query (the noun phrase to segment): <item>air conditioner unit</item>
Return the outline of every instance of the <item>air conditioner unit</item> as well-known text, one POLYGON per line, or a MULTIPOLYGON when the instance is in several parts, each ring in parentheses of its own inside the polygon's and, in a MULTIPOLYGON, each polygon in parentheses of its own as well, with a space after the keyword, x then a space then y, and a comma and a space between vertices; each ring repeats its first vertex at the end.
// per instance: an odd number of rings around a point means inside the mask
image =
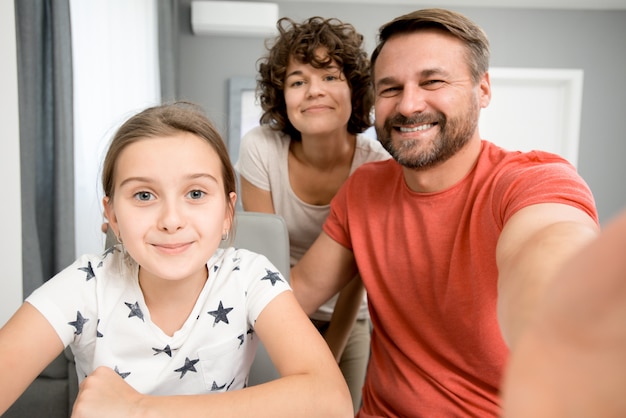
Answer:
POLYGON ((219 35, 242 36, 268 36, 276 33, 276 23, 278 19, 278 5, 274 3, 231 1, 191 1, 191 24, 193 33, 197 35, 219 35))

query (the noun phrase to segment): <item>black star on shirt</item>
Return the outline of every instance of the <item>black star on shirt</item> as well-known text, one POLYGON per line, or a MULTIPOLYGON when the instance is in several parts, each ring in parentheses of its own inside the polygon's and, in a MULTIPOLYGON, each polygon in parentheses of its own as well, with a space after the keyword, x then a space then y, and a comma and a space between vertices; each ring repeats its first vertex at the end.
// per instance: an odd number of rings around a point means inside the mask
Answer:
POLYGON ((80 267, 77 269, 86 273, 86 278, 85 276, 86 281, 88 281, 93 278, 95 277, 91 262, 88 262, 88 263, 87 267, 80 267))
POLYGON ((103 256, 103 258, 105 258, 109 255, 112 254, 117 251, 121 251, 115 247, 117 246, 112 246, 110 247, 104 251, 103 256))
POLYGON ((223 386, 218 386, 216 382, 214 381, 213 381, 211 389, 211 391, 216 391, 223 390, 226 386, 226 384, 222 385, 223 386))
POLYGON ((79 335, 82 334, 84 324, 90 320, 88 318, 84 318, 81 313, 78 310, 77 312, 75 321, 68 322, 68 324, 75 327, 75 335, 79 335))
POLYGON ((128 372, 120 372, 117 366, 115 366, 114 371, 123 379, 124 379, 129 375, 132 373, 128 372))
POLYGON ((98 319, 97 322, 96 333, 96 337, 99 338, 103 337, 103 334, 98 330, 99 322, 100 324, 100 319, 98 319))
POLYGON ((102 260, 98 263, 97 267, 99 268, 103 266, 104 258, 105 260, 107 256, 114 253, 114 252, 119 251, 121 251, 114 246, 112 246, 105 250, 105 251, 102 256, 102 260))
POLYGON ((243 345, 244 341, 244 334, 240 334, 237 338, 239 339, 240 343, 239 342, 239 347, 241 347, 243 345))
POLYGON ((184 366, 175 370, 175 372, 180 372, 181 374, 179 378, 182 379, 185 374, 189 371, 197 372, 194 366, 199 360, 199 359, 190 360, 188 357, 186 357, 184 366))
POLYGON ((138 301, 133 304, 126 302, 124 302, 126 306, 130 309, 130 314, 129 312, 128 318, 134 317, 135 316, 139 318, 143 321, 144 321, 143 313, 142 313, 141 309, 138 304, 138 301))
POLYGON ((267 275, 260 279, 263 280, 270 280, 272 285, 273 287, 277 281, 283 281, 280 276, 281 275, 277 272, 273 272, 268 269, 266 269, 267 275))
POLYGON ((163 353, 167 354, 170 357, 172 357, 172 351, 169 345, 166 345, 163 349, 153 348, 155 347, 151 348, 155 351, 154 355, 157 355, 163 353))
POLYGON ((229 321, 227 316, 229 312, 233 310, 233 308, 224 308, 221 300, 219 303, 218 309, 214 311, 209 311, 208 313, 213 316, 215 317, 214 323, 213 326, 220 322, 224 322, 229 325, 229 321))

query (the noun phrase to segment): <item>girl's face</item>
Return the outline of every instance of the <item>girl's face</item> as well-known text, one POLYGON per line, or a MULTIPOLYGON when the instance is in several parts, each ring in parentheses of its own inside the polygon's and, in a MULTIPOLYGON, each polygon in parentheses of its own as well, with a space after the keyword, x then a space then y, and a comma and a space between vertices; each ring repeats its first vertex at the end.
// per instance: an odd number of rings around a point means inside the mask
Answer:
POLYGON ((328 134, 338 130, 345 133, 352 111, 351 90, 341 68, 334 63, 327 68, 315 68, 309 64, 304 64, 291 59, 286 71, 284 92, 288 117, 293 126, 304 135, 313 135, 328 134))
MULTIPOLYGON (((207 142, 191 133, 181 132, 173 136, 142 139, 127 146, 119 155, 115 169, 114 199, 104 198, 103 202, 106 215, 114 232, 122 241, 127 251, 140 266, 140 280, 202 280, 207 278, 206 263, 219 246, 222 236, 229 229, 231 222, 229 203, 224 194, 221 162, 217 154, 207 142)), ((231 193, 230 199, 234 208, 235 194, 231 193)))

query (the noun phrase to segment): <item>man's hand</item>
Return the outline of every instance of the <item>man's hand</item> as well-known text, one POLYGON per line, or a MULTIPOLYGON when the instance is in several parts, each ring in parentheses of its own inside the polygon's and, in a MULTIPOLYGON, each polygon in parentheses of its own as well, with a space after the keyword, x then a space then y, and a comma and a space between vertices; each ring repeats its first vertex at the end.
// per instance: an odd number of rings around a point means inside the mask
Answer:
POLYGON ((503 416, 507 418, 612 417, 626 417, 626 399, 624 392, 626 385, 626 258, 623 253, 626 246, 626 212, 602 231, 599 237, 573 257, 551 285, 535 319, 512 351, 503 388, 503 416))

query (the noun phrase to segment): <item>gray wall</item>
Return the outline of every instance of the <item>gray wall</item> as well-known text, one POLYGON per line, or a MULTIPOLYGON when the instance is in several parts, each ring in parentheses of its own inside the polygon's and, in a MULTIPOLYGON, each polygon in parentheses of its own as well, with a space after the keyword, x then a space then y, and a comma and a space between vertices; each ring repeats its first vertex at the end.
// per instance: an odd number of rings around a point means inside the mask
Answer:
MULTIPOLYGON (((492 46, 492 67, 582 68, 584 72, 582 118, 580 130, 579 171, 589 184, 596 198, 601 221, 605 222, 626 207, 626 164, 621 163, 626 155, 626 145, 624 129, 626 102, 626 11, 591 11, 476 8, 455 8, 481 25, 489 36, 492 46)), ((226 136, 228 104, 228 79, 233 76, 255 76, 256 61, 264 52, 264 40, 259 38, 212 36, 193 36, 190 26, 190 0, 180 0, 180 62, 179 97, 201 103, 226 136)), ((394 17, 430 5, 403 6, 363 4, 358 6, 340 3, 278 3, 281 16, 288 16, 299 20, 315 15, 338 18, 351 23, 366 36, 366 48, 371 52, 375 43, 375 36, 379 26, 394 17)))

